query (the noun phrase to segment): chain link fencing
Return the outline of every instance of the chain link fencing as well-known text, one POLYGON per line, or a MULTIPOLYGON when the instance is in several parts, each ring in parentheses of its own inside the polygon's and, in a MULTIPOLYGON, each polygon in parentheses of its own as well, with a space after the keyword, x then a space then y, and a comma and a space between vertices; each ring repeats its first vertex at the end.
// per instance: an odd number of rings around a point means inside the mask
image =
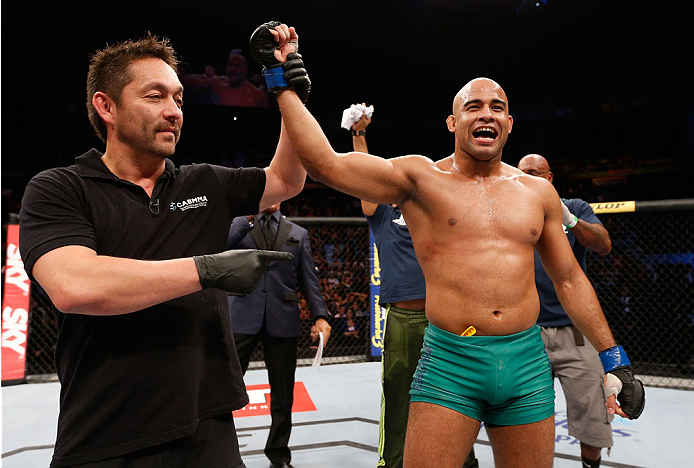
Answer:
MULTIPOLYGON (((326 308, 330 316, 329 323, 332 329, 328 345, 323 349, 322 364, 332 364, 356 362, 365 362, 372 359, 370 355, 370 338, 371 326, 370 322, 369 269, 369 229, 365 218, 315 217, 288 217, 289 220, 307 229, 311 244, 311 250, 326 308)), ((313 322, 305 300, 300 294, 300 325, 301 333, 298 344, 297 366, 311 366, 317 351, 316 342, 311 340, 310 333, 313 322)), ((265 368, 261 342, 252 355, 249 369, 265 368)))
MULTIPOLYGON (((648 385, 661 387, 694 389, 694 211, 694 200, 685 200, 681 203, 637 202, 636 212, 597 213, 610 234, 613 245, 612 253, 602 257, 592 252, 588 253, 588 276, 593 284, 615 338, 628 352, 636 374, 648 385)), ((364 218, 315 217, 290 219, 309 231, 313 256, 326 305, 331 316, 332 334, 323 354, 323 364, 372 361, 370 344, 369 231, 364 218)), ((27 374, 30 380, 54 377, 53 353, 57 334, 56 313, 48 297, 38 285, 32 284, 30 318, 27 347, 27 374)), ((317 352, 310 338, 312 321, 303 298, 300 302, 301 312, 301 334, 298 345, 298 366, 310 366, 317 352)), ((250 368, 264 368, 262 344, 252 354, 250 368)))
POLYGON ((30 318, 28 323, 26 357, 26 374, 28 380, 37 381, 50 381, 57 380, 54 363, 54 355, 58 332, 58 314, 46 292, 36 283, 32 282, 30 293, 30 318))
POLYGON ((694 200, 675 202, 636 202, 636 212, 597 214, 610 234, 613 247, 611 253, 602 257, 590 251, 587 258, 588 277, 593 284, 614 337, 627 351, 635 373, 642 377, 646 385, 694 389, 694 235, 694 200))

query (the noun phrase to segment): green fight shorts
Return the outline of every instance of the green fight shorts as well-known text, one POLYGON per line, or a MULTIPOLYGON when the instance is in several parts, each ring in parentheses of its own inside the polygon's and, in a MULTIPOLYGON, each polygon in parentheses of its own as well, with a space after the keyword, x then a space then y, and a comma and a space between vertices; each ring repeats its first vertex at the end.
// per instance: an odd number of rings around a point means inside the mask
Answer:
POLYGON ((410 388, 411 401, 425 402, 446 407, 492 426, 520 425, 541 421, 553 415, 555 394, 550 366, 538 325, 522 332, 506 336, 479 336, 461 337, 429 324, 425 332, 422 354, 410 388))

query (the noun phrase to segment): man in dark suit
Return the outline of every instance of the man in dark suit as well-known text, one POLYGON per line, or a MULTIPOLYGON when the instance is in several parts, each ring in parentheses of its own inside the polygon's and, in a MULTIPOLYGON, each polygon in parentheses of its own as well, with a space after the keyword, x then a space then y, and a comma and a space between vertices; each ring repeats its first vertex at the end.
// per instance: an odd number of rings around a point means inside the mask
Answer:
POLYGON ((296 364, 298 338, 300 334, 299 289, 306 300, 317 332, 323 332, 325 344, 330 336, 331 328, 327 321, 328 315, 320 289, 311 252, 307 230, 289 221, 281 215, 279 203, 254 216, 234 218, 230 230, 228 244, 229 249, 251 249, 274 250, 293 253, 294 257, 291 261, 269 263, 257 288, 250 294, 243 296, 229 296, 232 330, 243 373, 247 370, 250 358, 258 342, 262 342, 271 391, 271 427, 264 452, 274 467, 290 467, 291 455, 288 445, 291 429, 291 415, 296 364))

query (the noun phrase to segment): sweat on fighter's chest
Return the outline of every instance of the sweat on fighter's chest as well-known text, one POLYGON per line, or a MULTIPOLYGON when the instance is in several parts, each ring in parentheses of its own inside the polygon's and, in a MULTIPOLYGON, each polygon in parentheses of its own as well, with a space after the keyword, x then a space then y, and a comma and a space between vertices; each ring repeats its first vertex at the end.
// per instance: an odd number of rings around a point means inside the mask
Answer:
POLYGON ((430 218, 434 229, 443 235, 486 237, 490 235, 503 238, 522 236, 527 236, 529 240, 537 239, 541 234, 544 223, 544 213, 540 205, 517 194, 510 193, 497 195, 489 194, 481 196, 466 194, 455 199, 449 199, 430 212, 430 218))

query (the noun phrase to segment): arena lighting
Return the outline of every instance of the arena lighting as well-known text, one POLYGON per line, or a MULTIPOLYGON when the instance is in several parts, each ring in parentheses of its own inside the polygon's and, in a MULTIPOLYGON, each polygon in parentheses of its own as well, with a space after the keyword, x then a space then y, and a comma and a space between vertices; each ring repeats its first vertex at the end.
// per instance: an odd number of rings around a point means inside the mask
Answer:
POLYGON ((519 15, 526 16, 531 16, 535 14, 543 7, 548 4, 549 0, 521 0, 517 7, 515 9, 515 13, 519 15))

